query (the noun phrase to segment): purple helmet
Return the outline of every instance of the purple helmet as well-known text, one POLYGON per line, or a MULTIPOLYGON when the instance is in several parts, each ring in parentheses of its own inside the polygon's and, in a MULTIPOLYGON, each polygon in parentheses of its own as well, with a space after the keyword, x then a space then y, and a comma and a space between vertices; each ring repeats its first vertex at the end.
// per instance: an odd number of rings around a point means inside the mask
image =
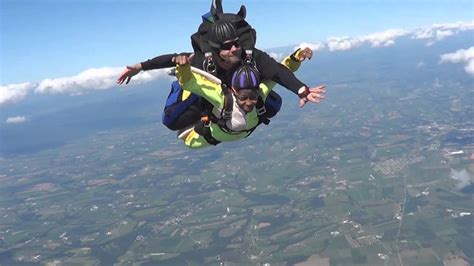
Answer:
POLYGON ((232 78, 232 87, 237 90, 247 89, 258 90, 260 82, 259 73, 257 69, 254 66, 245 64, 236 69, 235 71, 232 78))

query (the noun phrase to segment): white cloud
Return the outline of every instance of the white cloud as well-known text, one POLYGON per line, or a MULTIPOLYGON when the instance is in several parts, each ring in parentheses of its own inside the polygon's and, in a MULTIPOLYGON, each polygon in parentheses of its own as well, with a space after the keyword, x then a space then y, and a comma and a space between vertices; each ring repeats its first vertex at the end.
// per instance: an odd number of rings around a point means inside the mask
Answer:
MULTIPOLYGON (((35 90, 38 93, 61 93, 76 94, 88 90, 103 90, 117 87, 116 81, 120 74, 125 69, 121 68, 115 68, 105 67, 103 68, 95 68, 84 71, 75 76, 52 79, 46 79, 41 82, 35 90)), ((142 72, 133 78, 130 84, 139 84, 146 83, 166 75, 166 70, 155 70, 153 71, 142 72)))
POLYGON ((25 98, 31 89, 32 90, 36 85, 36 84, 28 82, 26 83, 16 84, 12 84, 4 86, 0 86, 0 106, 6 104, 19 102, 25 98))
POLYGON ((300 47, 305 45, 317 50, 322 50, 327 48, 330 51, 344 51, 353 49, 359 47, 364 44, 368 44, 375 48, 392 46, 396 44, 396 40, 401 37, 409 36, 413 39, 425 40, 427 41, 426 45, 429 46, 448 37, 456 35, 463 31, 474 30, 474 21, 470 22, 462 22, 442 24, 437 24, 427 27, 413 30, 395 29, 391 29, 381 32, 355 37, 331 37, 327 39, 326 43, 302 43, 296 47, 300 47))
POLYGON ((467 73, 473 76, 474 76, 474 60, 470 60, 466 66, 464 67, 466 68, 464 68, 467 73))
POLYGON ((426 46, 430 46, 448 37, 453 36, 465 31, 470 30, 474 30, 474 20, 469 22, 461 22, 441 24, 435 24, 430 27, 418 29, 412 32, 412 38, 415 39, 427 40, 426 46))
POLYGON ((390 46, 395 44, 395 39, 409 34, 409 32, 404 30, 398 29, 391 29, 386 31, 378 33, 371 34, 361 37, 361 41, 370 43, 372 47, 383 47, 390 46))
POLYGON ((324 49, 325 47, 326 46, 322 43, 312 43, 304 42, 302 43, 296 47, 295 46, 295 50, 299 48, 305 48, 307 47, 313 50, 313 52, 319 51, 324 49))
POLYGON ((384 43, 385 48, 386 47, 395 45, 395 41, 393 40, 388 40, 388 41, 384 43))
MULTIPOLYGON (((157 70, 143 71, 139 74, 133 78, 133 83, 136 84, 142 84, 146 83, 162 78, 167 78, 171 80, 174 80, 175 78, 168 75, 167 73, 168 69, 159 69, 161 70, 157 70)), ((117 77, 116 75, 115 80, 117 77)))
POLYGON ((453 31, 449 30, 437 30, 436 33, 436 39, 439 41, 455 34, 453 31))
POLYGON ((352 49, 360 46, 363 43, 358 39, 352 39, 348 37, 330 37, 327 42, 327 46, 329 49, 329 51, 343 51, 352 49))
MULTIPOLYGON (((325 48, 325 45, 321 43, 312 43, 304 42, 298 45, 299 46, 294 47, 294 51, 295 51, 300 48, 309 48, 313 50, 313 52, 315 52, 326 49, 325 48)), ((269 55, 269 56, 273 58, 277 61, 280 61, 284 59, 289 54, 283 53, 270 52, 266 51, 269 55)))
POLYGON ((4 121, 8 124, 17 124, 26 122, 27 120, 25 116, 19 116, 15 117, 10 117, 6 119, 8 120, 4 121))
POLYGON ((441 62, 445 62, 456 63, 465 62, 474 59, 474 46, 466 50, 462 49, 458 50, 455 52, 441 55, 441 62))
POLYGON ((466 63, 465 70, 470 75, 474 76, 474 46, 466 50, 462 49, 456 51, 456 52, 452 53, 444 54, 440 56, 440 62, 443 63, 466 63))
MULTIPOLYGON (((24 99, 30 92, 41 93, 61 93, 73 95, 81 94, 89 90, 103 90, 117 87, 116 80, 124 68, 103 67, 86 70, 74 76, 57 78, 46 79, 37 84, 31 82, 19 84, 12 84, 4 86, 0 86, 0 106, 10 103, 15 103, 24 99)), ((316 51, 327 49, 330 51, 343 51, 353 49, 359 47, 364 44, 368 44, 374 48, 392 46, 396 44, 396 40, 401 37, 409 36, 413 39, 426 40, 428 46, 449 37, 468 30, 474 30, 474 21, 468 22, 460 22, 444 24, 436 24, 429 27, 409 31, 400 29, 392 29, 382 32, 355 37, 332 37, 323 43, 302 43, 295 48, 309 47, 316 51)), ((153 70, 141 73, 133 78, 131 82, 128 86, 132 85, 147 83, 163 77, 167 77, 166 70, 153 70)), ((466 62, 465 71, 474 75, 474 62, 470 59, 464 59, 458 62, 466 62)), ((454 62, 449 58, 455 55, 442 55, 442 62, 454 62)), ((274 53, 270 53, 272 57, 280 60, 286 55, 274 53)), ((469 49, 468 53, 473 53, 469 49)))
POLYGON ((474 28, 474 19, 473 21, 465 22, 446 23, 442 24, 435 24, 431 27, 435 29, 446 30, 455 30, 456 32, 460 32, 468 30, 473 30, 474 28))
MULTIPOLYGON (((366 43, 371 45, 371 47, 386 47, 391 46, 395 44, 395 39, 409 34, 409 32, 404 30, 398 29, 391 29, 386 31, 352 38, 350 37, 332 37, 328 38, 326 44, 321 43, 315 44, 309 44, 310 45, 316 46, 319 51, 327 47, 331 51, 344 51, 353 49, 361 46, 366 43)), ((299 47, 305 45, 309 43, 303 43, 298 46, 299 47)))
MULTIPOLYGON (((65 94, 74 95, 81 94, 89 90, 104 90, 118 87, 116 81, 120 74, 125 68, 118 68, 104 67, 102 68, 94 68, 86 70, 74 76, 48 79, 45 79, 38 83, 32 83, 30 82, 18 84, 11 84, 4 86, 0 86, 0 106, 21 101, 31 92, 45 94, 45 93, 58 94, 65 94)), ((147 83, 162 77, 168 77, 166 73, 167 69, 158 70, 144 71, 133 77, 128 86, 147 83)))
POLYGON ((416 31, 413 33, 412 38, 415 39, 429 39, 433 38, 434 34, 432 30, 430 29, 421 29, 423 30, 416 31))

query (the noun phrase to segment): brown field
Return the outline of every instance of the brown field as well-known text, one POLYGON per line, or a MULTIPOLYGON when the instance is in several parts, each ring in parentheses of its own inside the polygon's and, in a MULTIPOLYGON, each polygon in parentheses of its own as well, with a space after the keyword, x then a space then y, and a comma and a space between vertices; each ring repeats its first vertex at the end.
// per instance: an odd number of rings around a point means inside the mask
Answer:
POLYGON ((323 258, 318 255, 313 255, 310 257, 304 262, 298 263, 294 265, 296 266, 329 266, 330 264, 330 258, 323 258))

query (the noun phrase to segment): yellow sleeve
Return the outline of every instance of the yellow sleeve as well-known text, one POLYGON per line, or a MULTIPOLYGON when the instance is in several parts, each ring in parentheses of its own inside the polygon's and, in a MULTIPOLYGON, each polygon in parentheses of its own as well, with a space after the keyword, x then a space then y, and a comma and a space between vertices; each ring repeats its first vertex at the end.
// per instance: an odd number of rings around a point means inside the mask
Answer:
POLYGON ((208 101, 215 107, 222 108, 224 100, 224 96, 222 92, 221 86, 210 81, 205 77, 199 74, 192 72, 189 64, 181 66, 177 65, 176 68, 176 76, 181 86, 185 91, 189 91, 200 96, 204 98, 208 101))
MULTIPOLYGON (((293 72, 297 71, 301 65, 301 61, 296 61, 291 58, 291 55, 289 55, 281 62, 283 65, 293 72)), ((299 48, 293 53, 294 57, 298 58, 300 53, 302 50, 299 48)))

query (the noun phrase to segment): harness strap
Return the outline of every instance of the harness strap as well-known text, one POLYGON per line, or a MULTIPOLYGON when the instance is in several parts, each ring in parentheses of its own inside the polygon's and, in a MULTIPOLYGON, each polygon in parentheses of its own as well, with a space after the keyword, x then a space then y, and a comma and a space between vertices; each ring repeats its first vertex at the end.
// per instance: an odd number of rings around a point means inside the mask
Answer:
MULTIPOLYGON (((256 66, 255 60, 253 58, 253 50, 245 50, 246 54, 246 56, 243 62, 244 62, 244 64, 256 66)), ((255 68, 256 70, 256 67, 255 68)))
POLYGON ((268 125, 270 122, 266 115, 266 111, 265 104, 261 96, 259 96, 258 99, 256 106, 257 115, 258 115, 259 122, 257 126, 262 123, 266 125, 268 125))
POLYGON ((208 121, 201 120, 195 125, 194 130, 199 134, 204 137, 205 140, 210 144, 215 146, 216 145, 220 143, 221 142, 217 140, 212 136, 208 121))
POLYGON ((212 53, 206 53, 205 55, 205 59, 203 62, 203 69, 207 72, 215 76, 217 73, 217 69, 213 60, 212 53))
MULTIPOLYGON (((267 125, 270 123, 270 119, 266 116, 266 111, 265 104, 261 96, 259 96, 258 101, 255 108, 258 116, 258 122, 256 126, 252 128, 247 130, 241 131, 239 132, 249 132, 249 135, 254 131, 256 127, 263 123, 263 124, 267 125)), ((209 120, 209 121, 213 123, 218 124, 222 131, 226 132, 227 133, 231 133, 235 131, 233 131, 227 127, 226 121, 231 120, 232 110, 229 110, 229 115, 228 119, 224 119, 223 115, 222 118, 218 118, 211 112, 207 114, 209 115, 205 118, 209 120)), ((229 97, 228 102, 233 101, 233 97, 232 99, 230 92, 227 97, 229 97)), ((224 109, 221 113, 225 113, 224 109)), ((233 104, 230 106, 233 107, 233 104)))
POLYGON ((222 117, 218 118, 212 113, 211 109, 208 115, 213 123, 217 123, 224 131, 229 131, 229 130, 226 125, 227 121, 231 120, 232 116, 233 108, 233 99, 232 94, 227 86, 223 83, 221 85, 222 92, 224 93, 224 101, 223 108, 221 112, 221 116, 222 117))
MULTIPOLYGON (((233 131, 228 128, 226 124, 232 117, 233 108, 234 102, 232 94, 229 88, 223 83, 221 83, 221 88, 224 95, 224 103, 220 118, 216 117, 212 112, 213 106, 209 104, 204 108, 206 110, 201 121, 197 123, 195 127, 195 131, 204 137, 207 142, 212 145, 216 145, 221 142, 217 140, 212 136, 210 129, 210 122, 218 124, 221 130, 227 133, 232 133, 233 131)), ((255 106, 258 117, 258 122, 256 126, 248 130, 247 130, 241 132, 248 132, 247 137, 262 123, 266 125, 270 124, 270 119, 266 116, 267 112, 263 98, 259 95, 256 106, 255 106)))

